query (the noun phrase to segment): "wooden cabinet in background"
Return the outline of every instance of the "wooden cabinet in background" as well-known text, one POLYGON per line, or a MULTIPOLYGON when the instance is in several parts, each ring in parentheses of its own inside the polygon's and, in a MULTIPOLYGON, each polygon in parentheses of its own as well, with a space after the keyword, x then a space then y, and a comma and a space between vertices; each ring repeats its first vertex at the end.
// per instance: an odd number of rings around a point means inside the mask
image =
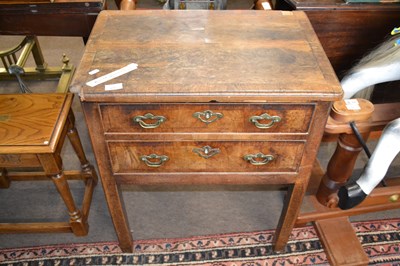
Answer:
MULTIPOLYGON (((390 36, 392 29, 399 26, 400 3, 347 3, 343 0, 275 0, 273 5, 275 9, 304 11, 309 19, 339 79, 341 79, 351 67, 355 65, 361 58, 390 36)), ((378 85, 374 91, 371 99, 374 103, 395 102, 400 101, 400 97, 399 82, 393 82, 378 85)))
POLYGON ((27 35, 50 36, 79 36, 87 40, 98 15, 106 6, 106 0, 14 0, 0 0, 0 34, 5 35, 27 35))

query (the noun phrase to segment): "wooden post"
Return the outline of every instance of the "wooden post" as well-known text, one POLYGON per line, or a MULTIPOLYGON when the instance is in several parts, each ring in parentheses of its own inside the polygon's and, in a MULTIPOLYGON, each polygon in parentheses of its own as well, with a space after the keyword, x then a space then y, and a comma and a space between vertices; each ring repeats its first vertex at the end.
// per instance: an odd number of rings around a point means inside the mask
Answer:
POLYGON ((136 1, 134 0, 122 0, 120 3, 120 10, 135 10, 136 8, 136 1))
MULTIPOLYGON (((336 149, 328 164, 327 170, 321 181, 319 188, 316 194, 316 197, 321 204, 331 208, 337 207, 338 201, 337 192, 340 186, 343 186, 351 176, 358 156, 362 149, 363 148, 354 134, 341 134, 339 137, 336 149)), ((366 132, 362 134, 363 139, 367 139, 370 132, 366 132)))
MULTIPOLYGON (((337 192, 340 186, 344 185, 353 172, 354 166, 362 147, 355 134, 339 132, 336 133, 340 134, 335 152, 328 164, 327 170, 321 181, 316 197, 321 204, 330 208, 337 207, 338 201, 337 192)), ((342 123, 348 123, 352 121, 357 122, 365 121, 370 119, 374 110, 373 104, 366 100, 362 99, 353 100, 357 101, 359 109, 350 108, 348 104, 343 100, 335 102, 332 108, 331 118, 342 123)), ((367 139, 371 130, 370 128, 363 128, 360 133, 363 139, 367 139)))
POLYGON ((38 157, 45 171, 47 176, 51 177, 58 191, 67 207, 69 213, 70 219, 69 223, 74 234, 78 236, 83 236, 88 234, 88 224, 86 220, 84 220, 82 214, 76 205, 69 187, 67 180, 64 175, 62 167, 62 160, 58 155, 54 154, 38 154, 38 157))

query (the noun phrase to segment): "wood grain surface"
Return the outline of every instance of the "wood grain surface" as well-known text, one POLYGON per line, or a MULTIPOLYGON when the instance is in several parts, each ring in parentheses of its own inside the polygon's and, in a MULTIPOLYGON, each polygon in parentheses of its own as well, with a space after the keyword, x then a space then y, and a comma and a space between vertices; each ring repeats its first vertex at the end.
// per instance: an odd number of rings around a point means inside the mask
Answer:
MULTIPOLYGON (((308 133, 311 118, 314 110, 314 105, 286 104, 220 104, 145 104, 135 105, 131 104, 119 105, 101 105, 100 109, 101 113, 104 130, 108 133, 127 132, 149 133, 172 132, 178 133, 189 132, 227 132, 233 133, 237 132, 272 133, 308 133), (161 123, 159 127, 151 129, 142 128, 139 123, 135 122, 134 118, 138 116, 143 116, 148 113, 165 117, 165 122, 161 123), (272 122, 272 119, 258 119, 257 121, 264 125, 272 124, 269 128, 258 128, 249 118, 256 116, 262 116, 265 113, 271 117, 279 117, 280 122, 272 122), (208 120, 205 120, 205 111, 210 111, 215 115, 208 120), (215 121, 206 123, 199 120, 211 121, 215 119, 215 121), (200 114, 200 118, 194 116, 195 113, 200 114), (222 118, 216 119, 218 113, 222 118)), ((149 120, 148 123, 155 123, 155 121, 149 120)))
MULTIPOLYGON (((15 146, 14 151, 17 152, 17 146, 26 146, 26 153, 28 153, 30 146, 36 146, 37 149, 43 148, 44 151, 53 142, 53 138, 57 138, 57 130, 64 124, 58 125, 61 112, 65 107, 66 99, 72 97, 64 94, 17 94, 13 95, 0 95, 0 153, 11 153, 9 149, 15 146)), ((32 150, 30 153, 34 153, 32 150)))
POLYGON ((187 101, 188 96, 193 101, 251 101, 280 100, 293 101, 319 99, 330 100, 340 98, 342 91, 329 62, 308 20, 303 12, 289 12, 273 11, 269 12, 247 11, 211 12, 199 10, 185 12, 152 10, 137 10, 128 12, 110 11, 102 12, 92 33, 73 83, 71 90, 79 93, 86 102, 98 100, 139 102, 156 101, 187 101), (87 86, 86 82, 122 68, 132 63, 138 63, 137 69, 113 79, 106 84, 122 83, 124 89, 105 92, 104 83, 93 87, 87 86), (97 74, 88 76, 88 72, 95 69, 101 70, 97 74))

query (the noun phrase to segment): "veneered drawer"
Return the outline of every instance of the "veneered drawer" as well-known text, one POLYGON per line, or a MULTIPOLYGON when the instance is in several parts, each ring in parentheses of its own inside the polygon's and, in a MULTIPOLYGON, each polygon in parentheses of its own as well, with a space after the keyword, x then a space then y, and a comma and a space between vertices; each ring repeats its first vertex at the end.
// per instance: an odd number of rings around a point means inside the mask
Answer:
POLYGON ((314 104, 140 104, 136 105, 128 104, 101 104, 100 109, 104 131, 107 133, 127 133, 131 132, 144 133, 179 132, 237 132, 250 133, 254 132, 259 133, 304 133, 308 132, 314 109, 314 104))
POLYGON ((109 151, 112 164, 113 172, 117 174, 121 174, 151 172, 258 172, 262 171, 269 172, 296 172, 299 167, 304 147, 304 141, 204 141, 200 142, 184 141, 182 142, 108 142, 109 151))

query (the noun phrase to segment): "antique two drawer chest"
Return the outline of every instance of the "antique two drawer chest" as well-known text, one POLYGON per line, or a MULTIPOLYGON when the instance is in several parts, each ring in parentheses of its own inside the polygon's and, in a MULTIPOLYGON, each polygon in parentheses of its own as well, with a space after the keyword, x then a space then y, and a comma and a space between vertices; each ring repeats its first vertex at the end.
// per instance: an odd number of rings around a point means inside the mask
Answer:
POLYGON ((282 184, 288 186, 288 194, 276 232, 275 250, 283 249, 288 239, 301 205, 332 101, 340 99, 343 91, 305 14, 301 12, 261 11, 188 11, 137 10, 132 12, 106 11, 101 13, 94 27, 72 84, 71 90, 79 93, 82 103, 106 198, 121 248, 127 252, 132 251, 132 237, 119 190, 121 184, 189 184, 282 184))

